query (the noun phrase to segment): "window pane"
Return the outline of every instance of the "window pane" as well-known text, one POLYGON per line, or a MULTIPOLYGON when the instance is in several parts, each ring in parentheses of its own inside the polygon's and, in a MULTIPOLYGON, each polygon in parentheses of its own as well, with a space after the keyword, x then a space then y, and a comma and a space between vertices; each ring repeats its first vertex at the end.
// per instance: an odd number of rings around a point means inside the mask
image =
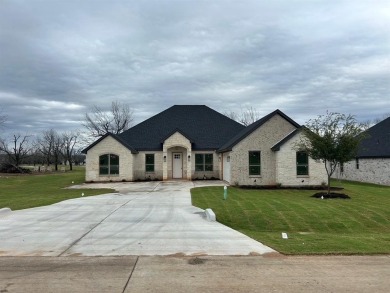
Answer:
POLYGON ((202 164, 200 165, 195 165, 195 171, 204 171, 204 167, 203 169, 204 165, 202 164))
POLYGON ((249 169, 249 175, 260 175, 260 166, 250 166, 249 169))
POLYGON ((203 164, 203 154, 195 154, 195 164, 203 164))
POLYGON ((107 155, 101 155, 99 158, 99 164, 102 165, 108 165, 109 163, 109 155, 105 154, 107 155))
POLYGON ((101 165, 99 169, 99 174, 102 175, 108 175, 108 166, 103 166, 101 165))
POLYGON ((110 165, 119 165, 119 156, 111 154, 110 157, 110 165))
POLYGON ((211 164, 206 164, 205 167, 205 171, 213 171, 213 165, 211 164))
POLYGON ((154 154, 146 154, 145 158, 146 164, 154 164, 154 154))
POLYGON ((301 152, 297 152, 297 164, 308 164, 308 156, 306 152, 299 151, 301 152))
POLYGON ((308 175, 308 166, 306 165, 298 165, 297 168, 297 175, 308 175))
POLYGON ((119 174, 119 165, 110 165, 110 174, 114 174, 115 175, 119 174))
POLYGON ((154 172, 154 165, 146 165, 146 172, 154 172))
POLYGON ((205 154, 205 164, 213 164, 213 154, 205 154))
POLYGON ((252 151, 254 152, 249 152, 249 164, 252 165, 259 165, 260 163, 260 151, 252 151))

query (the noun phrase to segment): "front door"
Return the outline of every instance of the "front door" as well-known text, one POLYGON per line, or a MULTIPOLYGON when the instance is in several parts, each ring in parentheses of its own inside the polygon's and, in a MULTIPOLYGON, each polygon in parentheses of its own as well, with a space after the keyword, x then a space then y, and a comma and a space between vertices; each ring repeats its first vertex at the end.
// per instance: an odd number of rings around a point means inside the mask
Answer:
POLYGON ((171 176, 175 179, 179 179, 183 177, 183 170, 182 172, 183 166, 182 153, 172 153, 173 159, 173 176, 171 176))

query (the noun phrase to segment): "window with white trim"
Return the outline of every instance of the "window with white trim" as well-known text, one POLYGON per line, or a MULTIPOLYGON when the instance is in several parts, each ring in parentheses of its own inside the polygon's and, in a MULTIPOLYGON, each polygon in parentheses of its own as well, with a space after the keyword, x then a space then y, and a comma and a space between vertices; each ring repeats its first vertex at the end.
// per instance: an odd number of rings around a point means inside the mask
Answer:
POLYGON ((296 152, 296 173, 298 176, 302 176, 309 175, 309 163, 308 156, 307 152, 303 151, 300 151, 296 152))
POLYGON ((100 156, 99 157, 99 175, 119 175, 119 156, 118 156, 114 154, 105 154, 100 156))
POLYGON ((261 152, 259 151, 249 151, 249 175, 253 176, 257 175, 261 175, 261 152))
POLYGON ((209 154, 195 154, 195 171, 213 171, 213 154, 211 153, 209 154))

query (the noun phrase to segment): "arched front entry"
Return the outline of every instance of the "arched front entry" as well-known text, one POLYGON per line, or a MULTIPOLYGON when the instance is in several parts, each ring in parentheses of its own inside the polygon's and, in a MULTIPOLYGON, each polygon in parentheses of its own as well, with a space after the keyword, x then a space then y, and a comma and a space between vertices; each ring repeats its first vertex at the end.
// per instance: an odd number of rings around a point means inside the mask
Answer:
POLYGON ((191 152, 185 148, 181 146, 175 146, 166 150, 164 154, 166 158, 164 163, 163 170, 164 180, 175 179, 191 179, 191 152))
POLYGON ((164 160, 163 165, 163 180, 176 179, 191 179, 191 165, 192 167, 191 159, 192 145, 189 139, 182 134, 178 131, 169 136, 164 142, 163 145, 163 156, 164 160))

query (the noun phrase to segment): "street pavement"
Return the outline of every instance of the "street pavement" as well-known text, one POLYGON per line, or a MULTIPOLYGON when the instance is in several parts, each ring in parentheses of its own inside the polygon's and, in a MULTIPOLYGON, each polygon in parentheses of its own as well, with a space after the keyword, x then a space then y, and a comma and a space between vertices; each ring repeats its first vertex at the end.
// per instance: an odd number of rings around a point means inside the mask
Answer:
MULTIPOLYGON (((0 256, 107 256, 130 255, 245 255, 275 253, 272 249, 232 229, 217 222, 210 222, 205 219, 204 211, 191 205, 190 189, 195 186, 214 185, 224 185, 219 181, 170 181, 166 182, 87 184, 71 188, 114 188, 118 193, 72 199, 48 206, 4 213, 0 214, 0 256)), ((221 198, 223 193, 221 188, 221 198)))
POLYGON ((390 284, 390 256, 300 256, 288 257, 277 254, 266 254, 262 256, 207 256, 195 257, 139 256, 103 257, 0 257, 0 292, 14 293, 19 292, 104 292, 117 293, 170 292, 216 292, 355 292, 389 292, 390 284))

